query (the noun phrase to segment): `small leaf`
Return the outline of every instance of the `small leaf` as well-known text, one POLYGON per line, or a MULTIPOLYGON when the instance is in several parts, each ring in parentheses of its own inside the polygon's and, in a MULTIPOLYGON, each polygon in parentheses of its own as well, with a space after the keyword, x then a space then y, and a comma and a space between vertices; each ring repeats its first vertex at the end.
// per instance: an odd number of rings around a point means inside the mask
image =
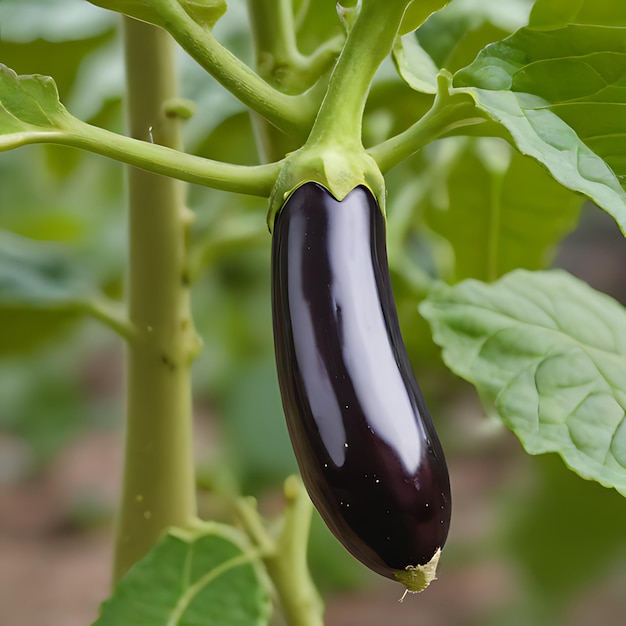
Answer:
POLYGON ((271 608, 268 590, 259 561, 238 531, 231 527, 215 523, 203 523, 192 531, 173 529, 118 583, 111 598, 103 603, 100 616, 93 626, 118 626, 123 625, 162 626, 264 626, 268 624, 271 608))
POLYGON ((399 35, 403 35, 409 33, 417 29, 430 15, 446 6, 450 0, 415 0, 409 4, 403 17, 399 31, 399 35))
MULTIPOLYGON (((158 11, 153 8, 152 3, 143 0, 88 0, 94 5, 124 14, 139 20, 165 28, 166 24, 161 17, 158 11)), ((226 0, 179 0, 182 7, 197 23, 212 28, 227 10, 226 0)))
POLYGON ((70 130, 74 120, 60 102, 56 86, 52 78, 39 75, 18 76, 12 69, 0 64, 0 151, 14 148, 41 139, 41 134, 70 130))
POLYGON ((571 25, 561 29, 542 31, 523 28, 504 41, 487 46, 472 64, 455 75, 454 86, 474 97, 477 107, 506 128, 518 149, 546 166, 556 180, 570 189, 584 194, 614 217, 622 230, 626 234, 626 194, 619 184, 626 185, 626 150, 624 140, 626 133, 626 28, 612 28, 603 26, 571 25))
POLYGON ((196 22, 209 28, 213 28, 219 19, 223 16, 227 9, 227 4, 226 0, 182 0, 181 4, 185 10, 196 22))
POLYGON ((438 69, 433 61, 420 45, 413 33, 397 38, 393 48, 393 60, 399 75, 415 91, 431 94, 437 93, 437 79, 438 69))
POLYGON ((620 304, 563 271, 531 272, 516 270, 490 286, 470 279, 452 287, 441 284, 434 289, 419 308, 431 325, 435 341, 443 348, 443 358, 450 369, 476 386, 481 394, 494 405, 506 425, 514 431, 530 454, 553 452, 560 454, 568 466, 584 478, 595 480, 626 495, 626 314, 620 304))

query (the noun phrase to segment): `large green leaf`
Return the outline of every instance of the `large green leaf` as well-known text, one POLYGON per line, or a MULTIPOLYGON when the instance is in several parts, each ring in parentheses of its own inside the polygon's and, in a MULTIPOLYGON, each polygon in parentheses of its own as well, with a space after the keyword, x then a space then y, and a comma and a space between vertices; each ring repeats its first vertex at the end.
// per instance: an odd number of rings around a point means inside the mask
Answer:
POLYGON ((507 129, 514 143, 522 153, 529 155, 545 165, 557 181, 571 189, 585 194, 614 217, 622 230, 626 233, 626 195, 619 183, 626 184, 626 40, 626 28, 591 25, 570 25, 563 28, 547 31, 524 28, 503 41, 487 46, 472 64, 455 75, 454 86, 472 95, 478 107, 507 129))
POLYGON ((83 316, 90 315, 100 320, 121 334, 126 335, 130 330, 128 323, 115 304, 100 294, 77 258, 71 255, 66 247, 59 243, 35 241, 6 231, 0 231, 0 355, 26 351, 37 346, 83 316))
POLYGON ((6 232, 0 232, 0 314, 2 321, 0 325, 0 354, 13 353, 31 349, 64 329, 86 312, 85 301, 93 292, 84 275, 62 245, 34 241, 6 232))
POLYGON ((452 287, 441 284, 434 289, 419 309, 431 324, 435 341, 442 346, 445 363, 457 374, 474 384, 485 398, 492 402, 505 423, 517 434, 529 454, 558 452, 569 467, 585 478, 592 479, 626 494, 626 315, 621 305, 563 271, 534 272, 516 270, 490 286, 470 279, 452 287))
POLYGON ((203 523, 195 531, 171 530, 147 556, 134 566, 115 588, 113 596, 102 605, 101 615, 93 626, 262 626, 268 624, 271 608, 268 591, 259 562, 244 539, 234 528, 215 523, 203 523))
POLYGON ((4 231, 0 231, 0 305, 21 305, 45 308, 50 307, 65 307, 79 299, 91 290, 85 277, 64 246, 48 242, 38 242, 4 231))
POLYGON ((591 24, 609 26, 626 26, 626 4, 621 0, 536 0, 530 16, 529 25, 534 28, 559 28, 571 24, 591 24))
MULTIPOLYGON (((497 41, 526 25, 533 0, 480 0, 454 0, 442 9, 432 14, 416 32, 417 39, 426 52, 434 61, 438 67, 454 71, 469 64, 482 48, 493 41, 497 41)), ((413 4, 420 4, 420 0, 416 0, 413 4)))
POLYGON ((422 208, 427 226, 450 242, 454 257, 454 270, 450 278, 455 281, 470 278, 491 281, 516 268, 543 269, 549 264, 552 248, 576 225, 583 198, 560 185, 538 164, 514 151, 502 140, 485 138, 477 140, 456 139, 441 143, 441 151, 448 153, 447 164, 440 164, 439 175, 432 178, 432 189, 424 199, 422 208))

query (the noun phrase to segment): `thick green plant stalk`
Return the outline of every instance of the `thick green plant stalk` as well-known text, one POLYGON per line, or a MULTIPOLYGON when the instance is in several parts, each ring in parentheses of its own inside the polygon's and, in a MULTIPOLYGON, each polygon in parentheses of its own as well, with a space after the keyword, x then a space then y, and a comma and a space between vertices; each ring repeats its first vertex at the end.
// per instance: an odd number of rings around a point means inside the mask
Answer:
POLYGON ((296 136, 304 136, 309 129, 316 111, 316 103, 310 99, 306 93, 291 96, 276 90, 217 41, 212 32, 195 21, 176 0, 153 0, 151 8, 159 14, 171 34, 181 46, 202 67, 243 103, 289 134, 296 136))
POLYGON ((268 574, 273 584, 284 619, 289 626, 323 626, 324 603, 311 577, 307 562, 307 546, 313 510, 313 505, 300 478, 294 475, 286 479, 284 486, 285 506, 282 524, 278 533, 268 533, 253 498, 228 499, 248 536, 261 553, 268 574))
MULTIPOLYGON (((190 367, 199 347, 190 311, 186 245, 191 213, 185 208, 185 186, 182 182, 131 167, 128 172, 129 222, 129 253, 128 297, 129 317, 135 330, 127 349, 127 416, 123 491, 116 536, 114 577, 116 581, 156 543, 169 526, 188 527, 196 517, 195 486, 191 431, 192 425, 190 367)), ((126 60, 129 130, 133 137, 181 149, 179 119, 166 115, 164 103, 177 95, 173 41, 164 30, 124 17, 124 36, 126 60)))

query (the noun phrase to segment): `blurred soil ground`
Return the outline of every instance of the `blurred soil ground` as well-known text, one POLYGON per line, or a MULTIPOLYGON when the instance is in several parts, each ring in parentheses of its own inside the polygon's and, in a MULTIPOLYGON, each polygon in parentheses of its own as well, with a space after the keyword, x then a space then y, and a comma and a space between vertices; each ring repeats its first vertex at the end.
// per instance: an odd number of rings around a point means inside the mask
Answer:
MULTIPOLYGON (((111 522, 102 523, 114 508, 117 500, 121 454, 121 436, 109 433, 93 433, 78 440, 44 473, 23 484, 0 491, 0 625, 5 626, 88 626, 96 617, 99 604, 109 594, 112 545, 111 522)), ((400 604, 401 586, 374 576, 371 585, 360 591, 327 596, 326 626, 465 626, 484 626, 495 608, 504 607, 513 600, 519 584, 514 568, 495 558, 486 557, 477 561, 447 563, 443 558, 439 578, 424 594, 408 597, 400 604)), ((474 455, 456 459, 450 469, 454 478, 453 497, 455 511, 449 544, 458 553, 463 547, 489 540, 489 535, 494 532, 491 507, 500 484, 516 484, 528 459, 522 454, 513 454, 512 439, 501 447, 501 452, 484 458, 474 455)), ((626 613, 626 571, 613 585, 604 584, 587 592, 573 605, 565 623, 569 626, 623 626, 623 617, 626 613)))

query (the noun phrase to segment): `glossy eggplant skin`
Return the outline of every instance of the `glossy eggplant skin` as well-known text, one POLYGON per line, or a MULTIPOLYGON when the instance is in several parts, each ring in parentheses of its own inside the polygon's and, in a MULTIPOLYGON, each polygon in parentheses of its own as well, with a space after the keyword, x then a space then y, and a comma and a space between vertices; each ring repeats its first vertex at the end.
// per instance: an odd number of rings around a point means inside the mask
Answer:
POLYGON ((275 349, 279 382, 289 433, 303 479, 312 500, 331 531, 354 556, 371 569, 394 580, 394 572, 428 563, 445 542, 449 528, 451 508, 449 477, 443 451, 414 375, 402 340, 388 270, 384 218, 371 192, 364 187, 354 188, 343 201, 338 201, 322 185, 310 182, 295 190, 275 218, 272 248, 272 296, 275 349))

